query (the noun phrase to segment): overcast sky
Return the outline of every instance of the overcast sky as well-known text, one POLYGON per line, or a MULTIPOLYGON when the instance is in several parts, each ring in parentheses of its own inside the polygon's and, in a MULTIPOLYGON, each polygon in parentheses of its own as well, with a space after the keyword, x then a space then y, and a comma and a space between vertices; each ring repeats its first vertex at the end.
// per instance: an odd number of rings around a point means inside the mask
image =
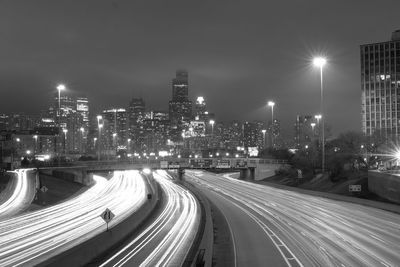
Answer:
POLYGON ((171 97, 171 82, 177 68, 186 68, 189 72, 189 93, 193 100, 200 95, 205 97, 210 112, 214 112, 219 120, 266 120, 271 115, 266 106, 268 99, 276 102, 274 115, 282 121, 283 129, 290 131, 297 114, 315 114, 319 112, 319 73, 311 64, 312 55, 324 54, 328 59, 328 64, 324 70, 326 118, 334 133, 361 129, 361 103, 359 45, 390 40, 392 30, 400 29, 400 1, 338 0, 331 1, 317 0, 244 1, 224 0, 101 1, 39 0, 0 0, 0 113, 22 112, 36 114, 47 108, 59 82, 65 83, 70 92, 88 96, 95 111, 110 107, 126 107, 131 97, 143 97, 149 108, 168 110, 168 102, 171 97))

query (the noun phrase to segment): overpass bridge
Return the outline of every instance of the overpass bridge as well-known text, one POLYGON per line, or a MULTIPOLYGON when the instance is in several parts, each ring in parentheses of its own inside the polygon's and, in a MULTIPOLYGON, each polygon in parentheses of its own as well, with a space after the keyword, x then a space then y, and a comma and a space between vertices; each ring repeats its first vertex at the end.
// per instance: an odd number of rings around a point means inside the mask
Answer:
POLYGON ((178 170, 179 176, 183 174, 185 169, 200 169, 218 172, 233 172, 237 171, 240 172, 240 179, 254 179, 258 177, 264 178, 270 176, 274 170, 287 163, 286 161, 270 159, 246 158, 165 158, 163 159, 148 159, 122 160, 100 161, 81 161, 71 162, 64 166, 48 166, 38 168, 40 172, 76 182, 84 184, 90 184, 90 179, 88 174, 93 173, 100 173, 118 170, 130 170, 134 169, 141 170, 146 168, 153 169, 161 169, 178 170))

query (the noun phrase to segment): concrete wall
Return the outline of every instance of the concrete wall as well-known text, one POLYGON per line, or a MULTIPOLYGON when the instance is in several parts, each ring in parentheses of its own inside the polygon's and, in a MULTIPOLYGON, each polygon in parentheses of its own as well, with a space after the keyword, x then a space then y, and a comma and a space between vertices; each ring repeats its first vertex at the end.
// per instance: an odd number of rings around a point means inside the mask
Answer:
POLYGON ((275 170, 279 169, 283 164, 257 164, 255 170, 255 174, 254 179, 257 180, 261 180, 275 175, 275 170))
POLYGON ((376 171, 368 171, 368 187, 369 191, 383 198, 396 203, 400 204, 400 175, 384 173, 376 171))

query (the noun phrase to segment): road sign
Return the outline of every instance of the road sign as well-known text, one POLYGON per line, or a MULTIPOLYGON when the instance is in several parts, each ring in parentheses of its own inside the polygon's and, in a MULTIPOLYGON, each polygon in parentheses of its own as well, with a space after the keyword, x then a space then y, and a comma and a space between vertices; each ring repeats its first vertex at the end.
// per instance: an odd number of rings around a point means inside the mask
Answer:
POLYGON ((108 223, 116 216, 111 212, 112 211, 107 208, 101 215, 101 216, 106 223, 108 223))
POLYGON ((180 163, 178 162, 168 162, 168 168, 179 168, 180 167, 180 163))
POLYGON ((228 160, 219 160, 218 159, 216 168, 228 168, 232 167, 230 165, 230 161, 228 160))
POLYGON ((49 190, 48 189, 47 187, 43 185, 40 190, 44 193, 45 193, 49 190))
POLYGON ((107 225, 107 232, 108 230, 108 223, 116 216, 111 212, 112 211, 107 208, 100 216, 100 218, 101 216, 106 223, 107 225))
POLYGON ((303 177, 302 171, 299 169, 297 169, 297 177, 298 179, 302 179, 303 177))
POLYGON ((361 192, 361 185, 349 185, 349 192, 361 192))
POLYGON ((210 159, 190 159, 190 163, 191 167, 196 168, 210 168, 212 164, 212 160, 210 159))
POLYGON ((168 167, 168 161, 160 161, 160 168, 163 169, 167 169, 168 167))

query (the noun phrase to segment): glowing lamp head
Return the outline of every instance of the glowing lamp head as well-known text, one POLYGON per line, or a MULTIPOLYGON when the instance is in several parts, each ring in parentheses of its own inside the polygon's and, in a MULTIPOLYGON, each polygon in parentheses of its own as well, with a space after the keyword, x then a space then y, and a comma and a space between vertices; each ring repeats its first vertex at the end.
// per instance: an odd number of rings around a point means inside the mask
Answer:
POLYGON ((265 134, 266 132, 265 128, 264 130, 263 128, 262 133, 265 134))
POLYGON ((326 59, 323 57, 317 57, 313 59, 313 64, 314 66, 322 68, 326 63, 326 59))
POLYGON ((82 127, 81 126, 80 130, 83 134, 84 131, 84 128, 82 127))
POLYGON ((214 125, 215 121, 214 120, 210 120, 209 123, 212 125, 214 125))
POLYGON ((275 104, 273 101, 268 101, 268 106, 273 107, 275 104))
POLYGON ((322 118, 322 115, 319 114, 314 116, 316 120, 317 119, 318 120, 322 118))
POLYGON ((61 91, 66 89, 65 85, 64 84, 60 84, 56 87, 58 91, 61 91))

